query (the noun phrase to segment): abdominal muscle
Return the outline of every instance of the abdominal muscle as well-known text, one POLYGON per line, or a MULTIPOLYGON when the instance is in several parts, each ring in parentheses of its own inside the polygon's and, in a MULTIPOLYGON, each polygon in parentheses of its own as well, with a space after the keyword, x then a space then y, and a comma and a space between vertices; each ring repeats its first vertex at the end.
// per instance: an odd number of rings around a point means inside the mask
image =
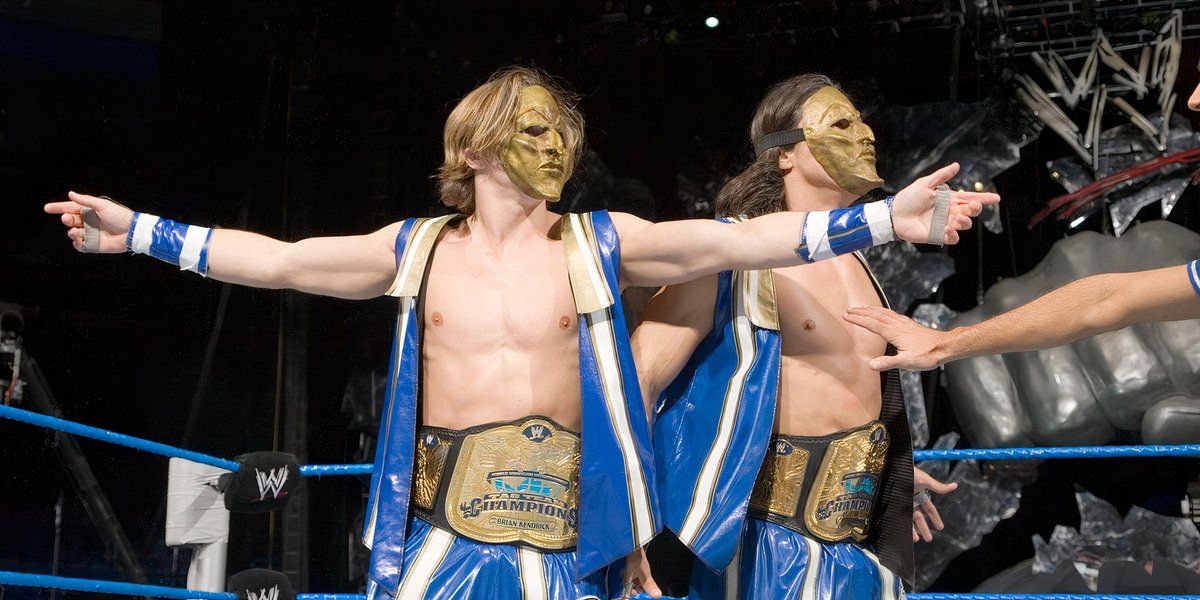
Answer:
POLYGON ((578 432, 581 420, 577 317, 560 240, 530 239, 503 249, 500 253, 482 251, 459 231, 449 232, 438 245, 428 276, 423 321, 421 424, 459 430, 487 423, 510 421, 533 415, 547 416, 562 426, 578 432))
POLYGON ((788 435, 807 436, 820 436, 863 425, 879 417, 881 405, 881 388, 879 374, 868 369, 846 377, 829 363, 850 362, 844 357, 784 357, 781 362, 780 388, 774 432, 788 435))
POLYGON ((449 353, 432 346, 427 336, 426 343, 422 408, 422 424, 458 430, 486 423, 511 421, 532 415, 548 416, 561 426, 574 431, 580 431, 580 389, 577 352, 574 347, 549 353, 502 349, 483 355, 459 352, 449 353), (443 360, 438 356, 452 356, 443 360))

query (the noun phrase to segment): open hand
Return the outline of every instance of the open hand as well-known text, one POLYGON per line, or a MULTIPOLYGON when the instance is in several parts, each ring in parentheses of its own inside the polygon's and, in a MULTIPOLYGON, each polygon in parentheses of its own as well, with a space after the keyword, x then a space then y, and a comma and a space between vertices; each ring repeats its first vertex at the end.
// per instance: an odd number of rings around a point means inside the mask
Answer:
MULTIPOLYGON (((932 530, 940 531, 944 529, 944 524, 930 496, 926 493, 922 502, 913 508, 913 543, 923 540, 929 543, 933 538, 932 530)), ((914 492, 918 494, 929 491, 941 495, 949 493, 957 489, 957 483, 945 483, 938 481, 922 470, 914 467, 914 492)))
MULTIPOLYGON (((895 195, 892 206, 893 226, 897 238, 916 243, 928 243, 936 195, 935 191, 938 186, 946 183, 959 172, 959 163, 952 163, 928 175, 918 179, 895 195)), ((944 234, 944 243, 950 245, 958 243, 959 237, 958 231, 971 229, 972 219, 980 214, 984 205, 997 204, 1000 200, 999 195, 994 193, 952 191, 949 216, 944 234)))
POLYGON ((662 592, 653 579, 650 568, 643 549, 639 548, 627 556, 623 579, 623 590, 620 598, 632 598, 641 593, 652 598, 662 598, 662 592))
POLYGON ((895 356, 881 356, 871 359, 868 363, 871 368, 877 371, 884 371, 898 368, 921 371, 932 369, 946 362, 950 358, 946 351, 946 339, 952 334, 922 326, 911 319, 886 308, 866 306, 850 308, 842 317, 847 321, 877 334, 898 350, 895 356))
POLYGON ((71 239, 73 247, 81 253, 84 249, 84 232, 81 212, 84 207, 94 209, 99 221, 100 234, 99 253, 121 253, 127 251, 126 240, 132 219, 133 211, 109 199, 69 192, 68 201, 48 203, 44 207, 45 213, 61 215, 61 223, 67 227, 67 236, 71 239))

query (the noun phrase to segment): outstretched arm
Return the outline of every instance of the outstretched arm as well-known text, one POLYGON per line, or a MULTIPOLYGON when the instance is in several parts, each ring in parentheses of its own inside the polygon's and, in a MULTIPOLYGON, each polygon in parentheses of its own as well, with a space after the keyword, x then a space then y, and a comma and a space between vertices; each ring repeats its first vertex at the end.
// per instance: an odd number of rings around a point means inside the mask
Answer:
MULTIPOLYGON (((677 283, 725 270, 753 270, 784 267, 823 259, 890 241, 896 238, 922 243, 929 240, 935 204, 935 189, 957 173, 959 165, 953 164, 918 180, 895 196, 890 205, 883 201, 838 210, 808 213, 796 211, 778 212, 730 225, 710 220, 693 220, 653 223, 625 214, 613 214, 621 239, 622 285, 656 286, 677 283)), ((953 192, 944 234, 935 236, 951 244, 958 242, 957 230, 970 229, 971 218, 979 214, 983 205, 999 202, 999 196, 989 193, 953 192)))
POLYGON ((846 320, 881 335, 898 349, 898 355, 873 358, 869 365, 876 370, 899 368, 925 370, 962 358, 1061 346, 1082 338, 1140 323, 1200 318, 1200 263, 1139 272, 1101 274, 1080 279, 1050 292, 1032 302, 977 324, 944 332, 926 328, 901 315, 878 307, 853 308, 845 316, 846 320))
MULTIPOLYGON (((355 236, 311 238, 295 242, 285 242, 245 231, 218 229, 203 232, 207 243, 202 260, 196 270, 221 281, 261 288, 288 288, 311 293, 350 299, 371 298, 385 293, 395 274, 394 240, 399 228, 398 222, 373 233, 355 236)), ((110 200, 71 192, 68 201, 46 204, 45 212, 59 215, 76 250, 84 251, 84 231, 81 212, 84 207, 94 210, 99 222, 100 234, 98 251, 104 253, 126 253, 135 212, 110 200)), ((142 233, 149 236, 148 229, 143 227, 142 233)))
POLYGON ((658 397, 683 368, 698 345, 711 330, 717 289, 717 276, 708 276, 682 284, 669 286, 660 291, 647 305, 643 318, 631 337, 632 348, 644 399, 649 416, 658 397))

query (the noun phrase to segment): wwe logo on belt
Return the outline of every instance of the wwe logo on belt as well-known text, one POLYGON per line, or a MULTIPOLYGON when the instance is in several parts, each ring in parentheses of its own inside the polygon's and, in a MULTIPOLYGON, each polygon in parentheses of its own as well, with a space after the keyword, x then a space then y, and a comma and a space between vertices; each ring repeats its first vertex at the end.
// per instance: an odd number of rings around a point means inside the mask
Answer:
POLYGON ((247 590, 247 594, 248 600, 278 600, 279 592, 279 588, 277 585, 271 587, 269 590, 265 589, 261 589, 257 594, 251 590, 247 590))
MULTIPOLYGON (((279 498, 282 489, 287 480, 289 472, 287 466, 285 466, 275 469, 271 469, 265 472, 261 470, 255 469, 256 479, 260 495, 259 500, 265 499, 268 493, 274 499, 279 498)), ((271 598, 261 598, 258 600, 275 600, 273 597, 271 598)))

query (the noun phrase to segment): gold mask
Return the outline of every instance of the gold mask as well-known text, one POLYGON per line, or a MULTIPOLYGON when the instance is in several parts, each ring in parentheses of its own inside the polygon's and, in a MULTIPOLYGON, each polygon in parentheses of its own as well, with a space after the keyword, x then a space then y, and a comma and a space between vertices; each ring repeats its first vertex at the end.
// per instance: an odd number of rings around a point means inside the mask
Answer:
POLYGON ((559 112, 557 103, 549 91, 540 86, 531 86, 521 89, 513 133, 500 153, 501 164, 510 179, 522 192, 531 197, 552 201, 558 201, 565 181, 565 146, 560 130, 559 112))
POLYGON ((813 94, 805 103, 802 111, 805 139, 815 159, 840 188, 862 196, 883 183, 877 173, 873 131, 862 121, 860 113, 841 91, 833 87, 824 87, 813 94))

